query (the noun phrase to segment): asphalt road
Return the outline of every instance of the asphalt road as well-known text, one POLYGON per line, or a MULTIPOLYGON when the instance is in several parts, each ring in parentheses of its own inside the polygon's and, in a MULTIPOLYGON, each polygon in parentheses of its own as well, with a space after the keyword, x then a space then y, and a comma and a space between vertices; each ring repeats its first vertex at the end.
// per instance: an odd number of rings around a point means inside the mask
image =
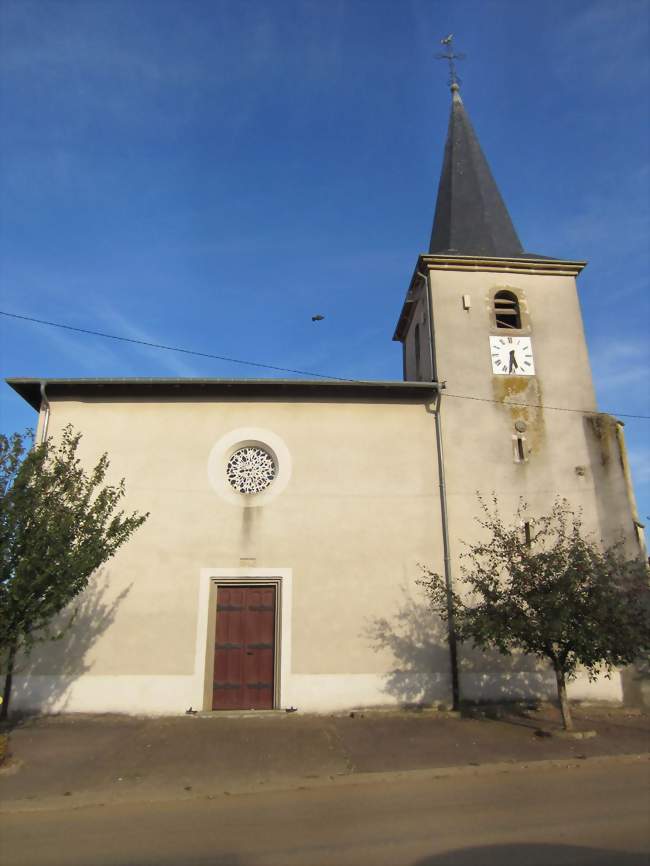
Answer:
POLYGON ((3 815, 0 821, 0 862, 5 866, 185 866, 385 866, 574 866, 646 866, 650 861, 649 763, 645 761, 559 767, 531 767, 513 772, 395 780, 217 797, 162 803, 132 803, 3 815))

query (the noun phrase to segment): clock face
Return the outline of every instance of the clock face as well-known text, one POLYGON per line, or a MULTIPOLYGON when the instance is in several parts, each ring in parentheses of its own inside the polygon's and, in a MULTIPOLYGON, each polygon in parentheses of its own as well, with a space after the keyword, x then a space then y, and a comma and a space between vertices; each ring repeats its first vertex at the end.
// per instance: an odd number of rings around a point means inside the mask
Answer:
POLYGON ((531 376, 535 374, 532 350, 532 341, 530 337, 522 336, 490 336, 490 348, 492 360, 492 370, 494 375, 508 375, 531 376))

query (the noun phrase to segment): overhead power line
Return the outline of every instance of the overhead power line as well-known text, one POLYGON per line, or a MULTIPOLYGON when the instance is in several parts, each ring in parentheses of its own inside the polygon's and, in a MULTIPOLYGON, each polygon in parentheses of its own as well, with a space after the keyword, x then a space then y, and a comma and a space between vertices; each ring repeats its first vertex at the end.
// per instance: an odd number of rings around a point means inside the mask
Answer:
POLYGON ((243 365, 273 370, 277 372, 286 372, 320 378, 342 381, 357 381, 334 376, 278 366, 261 362, 257 362, 209 353, 132 338, 111 334, 104 332, 36 318, 0 310, 0 315, 8 317, 76 332, 157 349, 176 352, 199 357, 243 365))
POLYGON ((453 394, 445 390, 445 395, 449 397, 468 400, 491 403, 496 403, 500 405, 523 407, 555 411, 563 411, 584 414, 589 414, 593 415, 602 414, 607 414, 615 417, 642 420, 650 420, 650 416, 615 412, 605 412, 598 410, 590 410, 567 407, 550 406, 545 404, 535 404, 513 401, 505 402, 488 398, 484 398, 476 396, 453 394))
MULTIPOLYGON (((92 329, 82 328, 63 323, 50 321, 0 310, 0 315, 17 320, 25 321, 126 343, 162 350, 253 367, 342 382, 359 382, 363 380, 347 378, 275 365, 195 350, 112 334, 92 329)), ((645 415, 615 412, 601 413, 596 411, 569 407, 562 407, 511 401, 506 404, 497 400, 469 395, 453 394, 445 390, 445 395, 452 398, 470 400, 489 403, 554 411, 563 411, 584 414, 608 414, 621 418, 641 420, 650 420, 650 416, 645 415)))

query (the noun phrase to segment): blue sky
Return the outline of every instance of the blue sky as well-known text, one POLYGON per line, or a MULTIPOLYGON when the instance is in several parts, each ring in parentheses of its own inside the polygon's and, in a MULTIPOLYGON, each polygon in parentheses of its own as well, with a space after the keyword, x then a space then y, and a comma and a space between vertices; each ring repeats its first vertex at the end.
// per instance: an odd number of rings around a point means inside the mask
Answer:
MULTIPOLYGON (((1 309, 121 335, 342 377, 400 379, 400 350, 390 339, 416 256, 427 247, 448 117, 447 70, 433 58, 439 38, 452 31, 467 59, 461 65, 464 100, 525 248, 549 255, 589 260, 579 285, 599 404, 607 412, 650 415, 648 372, 650 194, 648 1, 644 0, 534 3, 511 0, 394 0, 293 0, 82 0, 2 0, 0 7, 0 291, 1 309), (310 320, 316 311, 327 316, 317 327, 310 320)), ((1 376, 255 376, 265 371, 118 343, 0 318, 1 376)), ((650 422, 629 420, 626 429, 642 519, 650 514, 650 422)), ((0 427, 6 432, 33 424, 34 413, 4 385, 0 386, 0 427)))

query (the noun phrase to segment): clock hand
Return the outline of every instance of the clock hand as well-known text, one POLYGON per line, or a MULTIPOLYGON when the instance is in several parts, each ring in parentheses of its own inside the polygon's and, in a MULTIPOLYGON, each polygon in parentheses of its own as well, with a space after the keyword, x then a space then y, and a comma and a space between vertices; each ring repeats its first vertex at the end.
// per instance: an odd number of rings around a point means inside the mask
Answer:
POLYGON ((515 349, 509 351, 509 373, 511 373, 515 370, 519 368, 515 356, 515 349))

